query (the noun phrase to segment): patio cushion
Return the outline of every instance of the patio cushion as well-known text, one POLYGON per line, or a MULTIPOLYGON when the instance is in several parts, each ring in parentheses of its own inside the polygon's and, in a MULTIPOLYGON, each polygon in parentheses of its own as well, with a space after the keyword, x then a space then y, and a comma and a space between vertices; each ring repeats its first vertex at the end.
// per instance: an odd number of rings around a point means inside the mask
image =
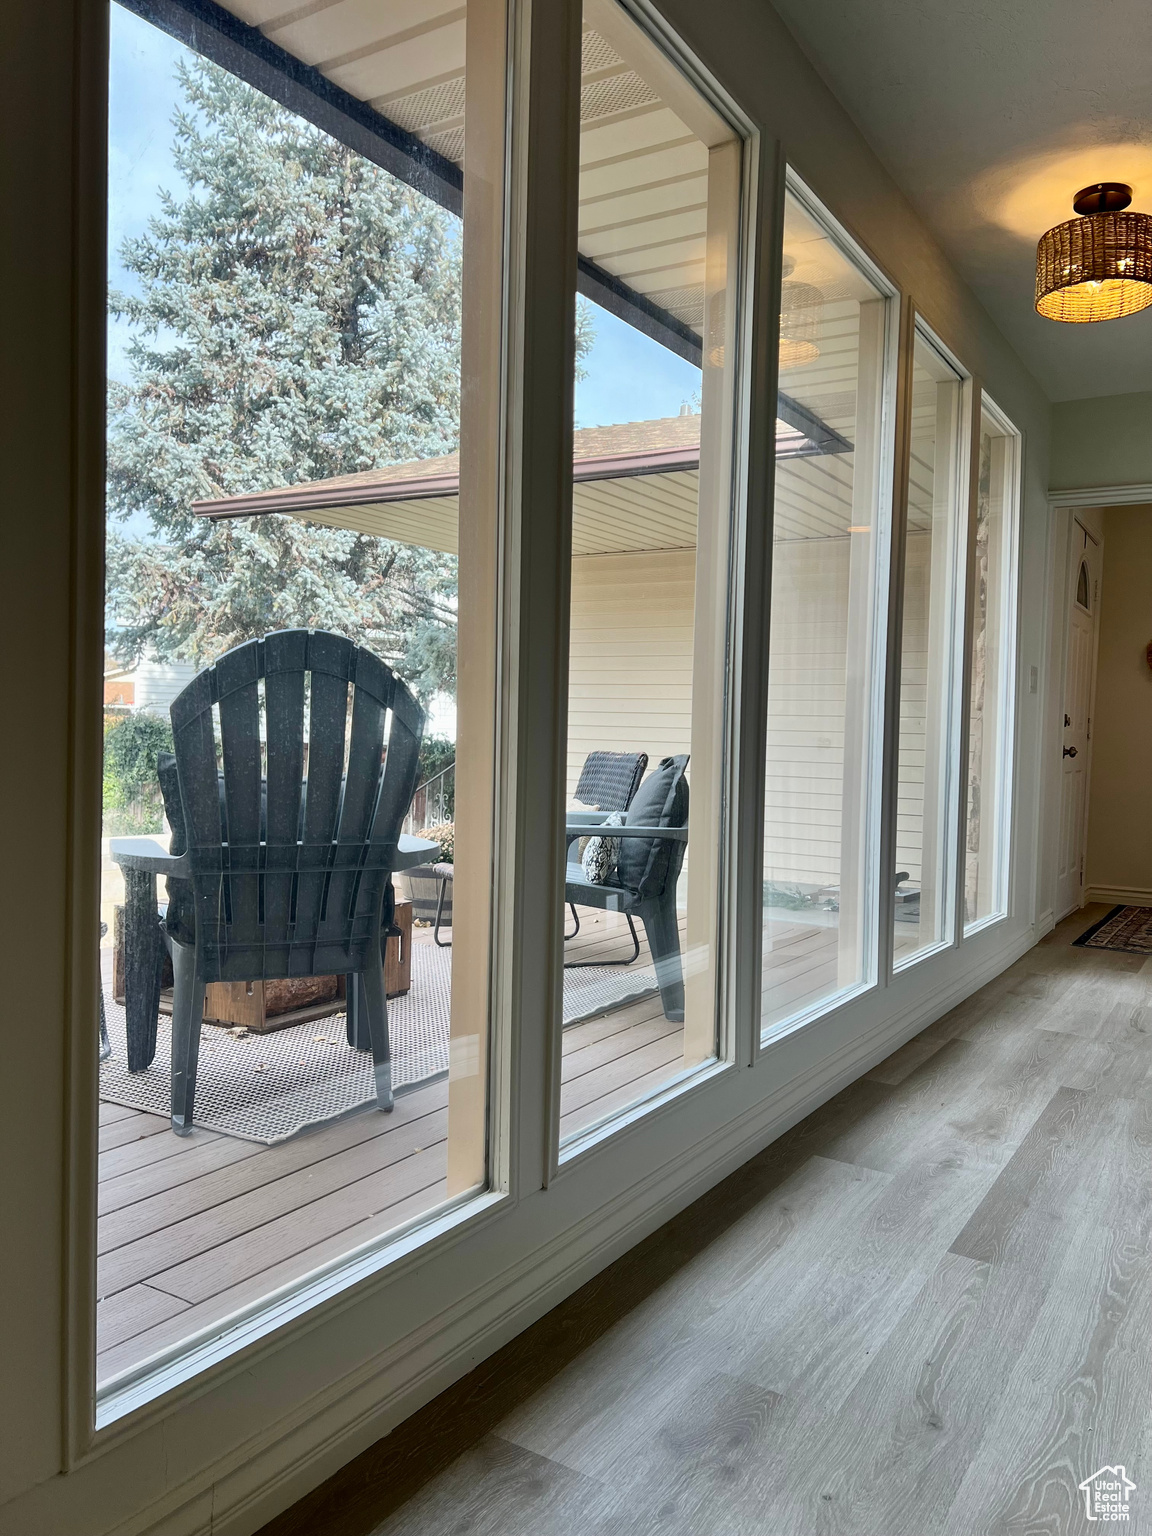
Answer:
MULTIPOLYGON (((581 864, 585 875, 591 883, 603 885, 614 882, 620 846, 620 839, 602 835, 588 838, 581 856, 581 864)), ((611 812, 602 824, 604 828, 623 825, 623 812, 611 812)))
MULTIPOLYGON (((689 796, 685 773, 690 758, 685 754, 666 758, 644 779, 625 816, 625 825, 680 827, 687 825, 689 796)), ((673 840, 662 838, 621 838, 616 873, 620 883, 636 893, 640 899, 653 899, 662 895, 674 848, 673 840)), ((674 861, 678 870, 681 859, 674 861)))

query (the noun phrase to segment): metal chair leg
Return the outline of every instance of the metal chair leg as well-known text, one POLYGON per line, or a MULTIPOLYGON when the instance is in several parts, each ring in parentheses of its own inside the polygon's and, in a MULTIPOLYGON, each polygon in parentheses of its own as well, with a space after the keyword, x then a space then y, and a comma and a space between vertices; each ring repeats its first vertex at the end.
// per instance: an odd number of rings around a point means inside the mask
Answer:
POLYGON ((442 941, 439 936, 445 899, 448 877, 442 877, 438 897, 433 936, 435 943, 440 947, 451 947, 452 940, 442 941))
MULTIPOLYGON (((631 965, 640 955, 640 942, 631 913, 625 914, 633 942, 633 954, 626 960, 596 960, 564 962, 564 968, 596 967, 606 965, 631 965)), ((564 936, 567 938, 576 935, 564 936)))
MULTIPOLYGON (((99 1058, 101 1062, 111 1057, 112 1049, 107 1027, 102 968, 98 977, 99 991, 99 1058)), ((107 923, 100 922, 100 934, 102 938, 107 934, 107 923)))
POLYGON ((112 1049, 107 1027, 105 1006, 102 985, 99 1002, 99 1035, 100 1041, 99 1060, 103 1061, 110 1058, 112 1054, 112 1049))
POLYGON ((569 941, 573 939, 579 934, 580 928, 580 919, 575 902, 569 902, 568 906, 574 921, 574 927, 571 934, 565 933, 564 940, 569 941))

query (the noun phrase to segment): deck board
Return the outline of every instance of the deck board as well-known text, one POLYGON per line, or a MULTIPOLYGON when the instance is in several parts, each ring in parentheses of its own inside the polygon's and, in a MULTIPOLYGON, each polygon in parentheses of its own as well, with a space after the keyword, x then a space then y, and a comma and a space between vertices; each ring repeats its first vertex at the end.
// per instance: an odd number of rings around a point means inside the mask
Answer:
POLYGON ((304 1244, 382 1210, 396 1200, 437 1179, 443 1170, 414 1169, 419 1158, 443 1161, 447 1114, 444 1108, 370 1141, 172 1223, 166 1223, 100 1255, 97 1263, 101 1294, 144 1279, 186 1300, 197 1301, 232 1282, 231 1269, 256 1258, 266 1268, 258 1249, 275 1248, 271 1259, 288 1256, 284 1245, 302 1228, 304 1244))

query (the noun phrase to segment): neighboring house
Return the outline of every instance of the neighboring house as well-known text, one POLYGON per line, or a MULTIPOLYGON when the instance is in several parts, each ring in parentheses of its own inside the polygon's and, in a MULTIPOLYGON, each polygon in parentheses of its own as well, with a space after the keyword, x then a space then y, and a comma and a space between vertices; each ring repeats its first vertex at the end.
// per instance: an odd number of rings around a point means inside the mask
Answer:
POLYGON ((109 659, 105 661, 104 705, 144 711, 166 718, 172 701, 195 675, 198 669, 195 664, 187 662, 162 662, 146 656, 136 667, 120 668, 109 659))

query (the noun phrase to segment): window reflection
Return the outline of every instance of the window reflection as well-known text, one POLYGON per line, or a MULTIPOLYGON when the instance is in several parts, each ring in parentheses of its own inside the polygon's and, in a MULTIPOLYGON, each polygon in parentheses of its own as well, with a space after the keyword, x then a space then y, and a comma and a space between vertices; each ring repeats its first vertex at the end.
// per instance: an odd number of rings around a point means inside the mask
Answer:
POLYGON ((741 140, 622 9, 607 0, 585 0, 579 196, 580 293, 578 310, 569 704, 566 905, 561 1136, 564 1140, 619 1112, 715 1054, 718 879, 731 509, 732 408, 741 158, 741 140))
POLYGON ((763 1017, 765 1028, 819 1008, 875 977, 876 836, 881 747, 877 691, 882 677, 888 529, 884 476, 889 431, 890 299, 850 257, 812 208, 790 191, 785 211, 774 525, 766 780, 765 787, 763 1017))

